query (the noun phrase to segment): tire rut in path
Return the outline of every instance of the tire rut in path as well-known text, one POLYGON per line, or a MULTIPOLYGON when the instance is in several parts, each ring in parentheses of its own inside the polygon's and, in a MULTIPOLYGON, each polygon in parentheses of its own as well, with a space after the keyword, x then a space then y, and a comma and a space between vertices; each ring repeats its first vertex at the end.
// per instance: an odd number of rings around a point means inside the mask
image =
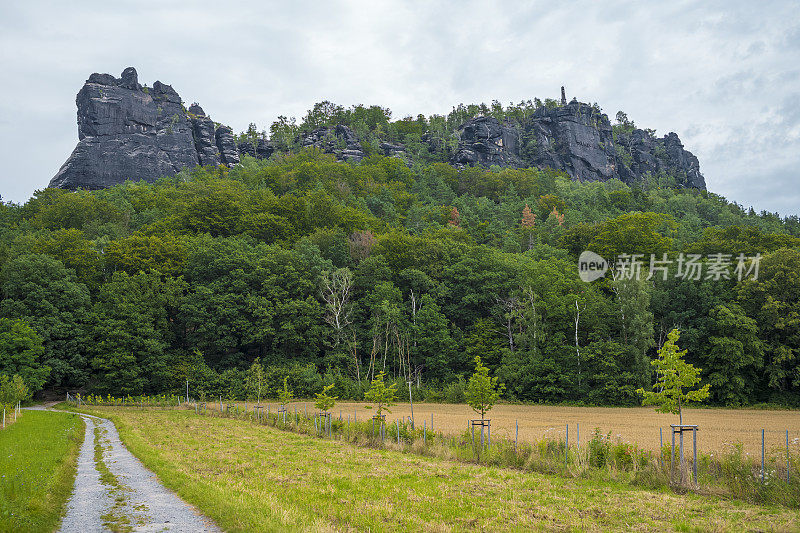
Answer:
POLYGON ((110 530, 143 532, 158 531, 191 532, 217 532, 221 531, 216 525, 159 483, 153 473, 148 470, 122 444, 114 424, 106 419, 80 414, 86 424, 85 439, 80 451, 75 484, 60 531, 64 533, 79 533, 110 530))

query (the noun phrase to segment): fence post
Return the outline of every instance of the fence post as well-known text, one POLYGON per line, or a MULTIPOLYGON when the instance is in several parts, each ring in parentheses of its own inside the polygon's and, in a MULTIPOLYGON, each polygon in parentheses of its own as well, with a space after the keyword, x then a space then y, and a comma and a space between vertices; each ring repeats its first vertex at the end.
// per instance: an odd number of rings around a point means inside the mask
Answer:
POLYGON ((761 465, 761 476, 762 482, 764 481, 765 471, 765 429, 762 428, 762 442, 761 465))
POLYGON ((576 446, 579 450, 580 444, 580 425, 581 424, 577 423, 577 429, 576 442, 576 446))
POLYGON ((431 416, 431 426, 432 432, 434 429, 434 414, 432 411, 431 416))
POLYGON ((680 467, 680 479, 682 484, 685 481, 683 476, 684 472, 683 467, 685 463, 684 448, 684 444, 683 429, 682 427, 679 435, 680 443, 679 448, 680 464, 679 469, 680 467))
POLYGON ((696 440, 697 432, 697 427, 692 428, 693 436, 693 469, 694 481, 697 485, 697 469, 698 471, 697 462, 697 438, 696 440))
POLYGON ((569 435, 569 426, 567 423, 566 428, 565 451, 565 469, 567 466, 568 461, 569 435))
POLYGON ((672 478, 672 474, 674 470, 675 454, 675 431, 673 427, 672 430, 672 442, 671 459, 670 466, 671 480, 672 478))
POLYGON ((515 420, 515 441, 514 445, 515 453, 517 452, 518 440, 518 420, 519 419, 515 420))
POLYGON ((426 443, 426 437, 427 425, 427 421, 424 421, 423 434, 423 445, 427 444, 426 443))
POLYGON ((786 445, 787 466, 786 477, 787 483, 789 483, 790 479, 790 466, 789 443, 789 432, 787 428, 785 435, 786 445))
POLYGON ((660 459, 660 463, 663 467, 663 428, 659 427, 660 441, 660 453, 659 455, 660 459))
POLYGON ((399 425, 399 421, 400 420, 396 421, 397 439, 398 446, 400 443, 400 438, 399 425))

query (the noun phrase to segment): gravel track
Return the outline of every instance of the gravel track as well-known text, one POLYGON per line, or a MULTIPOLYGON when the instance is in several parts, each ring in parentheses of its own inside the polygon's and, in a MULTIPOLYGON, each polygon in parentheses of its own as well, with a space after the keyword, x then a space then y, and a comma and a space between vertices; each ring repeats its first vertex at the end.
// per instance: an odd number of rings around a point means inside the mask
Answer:
POLYGON ((101 515, 105 514, 105 509, 110 509, 113 503, 106 488, 100 481, 100 475, 95 466, 94 453, 95 440, 94 435, 94 423, 89 419, 84 417, 85 427, 85 434, 84 441, 79 454, 75 486, 67 506, 67 512, 62 524, 60 531, 67 532, 92 531, 103 531, 101 515))
POLYGON ((59 531, 63 533, 83 533, 109 530, 144 532, 166 531, 183 532, 217 532, 221 531, 213 522, 199 514, 196 510, 158 482, 155 475, 147 469, 124 446, 113 423, 109 420, 89 415, 80 414, 85 423, 85 439, 80 451, 75 486, 67 506, 67 511, 59 531), (96 452, 95 447, 99 442, 102 452, 102 461, 95 461, 96 452))

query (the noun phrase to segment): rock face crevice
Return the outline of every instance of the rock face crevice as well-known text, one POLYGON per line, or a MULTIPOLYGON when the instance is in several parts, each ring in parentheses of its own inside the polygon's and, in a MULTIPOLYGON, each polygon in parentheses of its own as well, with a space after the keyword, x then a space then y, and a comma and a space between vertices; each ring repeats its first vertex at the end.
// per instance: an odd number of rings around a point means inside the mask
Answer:
MULTIPOLYGON (((152 181, 198 165, 237 165, 244 154, 261 159, 271 158, 276 148, 267 140, 261 137, 238 144, 231 128, 215 123, 197 103, 185 108, 179 95, 172 87, 157 81, 149 88, 139 84, 136 70, 130 66, 117 78, 108 74, 92 74, 77 95, 79 144, 51 181, 50 186, 71 189, 95 189, 113 186, 129 179, 152 181)), ((584 181, 604 181, 615 178, 631 184, 651 174, 665 173, 673 176, 679 186, 706 189, 696 156, 686 150, 675 132, 658 139, 652 132, 631 127, 615 134, 608 117, 597 108, 574 100, 566 104, 542 107, 518 123, 506 124, 490 116, 479 116, 466 121, 457 129, 458 143, 455 151, 439 145, 426 134, 431 151, 445 153, 453 166, 548 167, 563 171, 574 179, 584 181)), ((361 139, 346 124, 318 128, 300 135, 294 142, 296 146, 317 148, 343 161, 357 163, 367 156, 361 139)), ((382 142, 377 149, 386 156, 409 159, 403 144, 382 142)))

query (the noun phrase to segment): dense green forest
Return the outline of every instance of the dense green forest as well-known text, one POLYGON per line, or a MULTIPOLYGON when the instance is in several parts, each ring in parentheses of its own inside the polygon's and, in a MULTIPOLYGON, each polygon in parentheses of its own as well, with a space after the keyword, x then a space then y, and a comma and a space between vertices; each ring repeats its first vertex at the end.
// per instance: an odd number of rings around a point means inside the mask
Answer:
POLYGON ((505 383, 507 400, 601 404, 637 403, 635 389, 653 382, 649 360, 674 326, 682 330, 679 343, 710 384, 713 403, 735 405, 769 402, 797 405, 800 389, 800 220, 746 209, 710 192, 672 188, 668 176, 654 177, 632 187, 618 181, 580 183, 552 170, 456 168, 442 162, 420 161, 410 166, 398 158, 371 155, 359 164, 341 163, 313 148, 260 160, 247 157, 236 168, 195 168, 152 184, 131 182, 101 191, 39 190, 25 205, 0 204, 0 372, 21 374, 32 389, 76 389, 114 395, 179 391, 188 378, 192 391, 243 397, 247 370, 257 358, 266 368, 272 389, 278 389, 286 376, 298 396, 310 396, 331 382, 338 397, 360 398, 366 381, 382 369, 401 382, 411 381, 418 398, 459 400, 476 354, 505 383), (649 280, 606 277, 588 284, 578 279, 577 256, 588 248, 608 259, 626 253, 674 257, 684 254, 731 254, 730 273, 685 280, 673 269, 649 280), (736 256, 762 254, 757 277, 737 278, 736 256))

